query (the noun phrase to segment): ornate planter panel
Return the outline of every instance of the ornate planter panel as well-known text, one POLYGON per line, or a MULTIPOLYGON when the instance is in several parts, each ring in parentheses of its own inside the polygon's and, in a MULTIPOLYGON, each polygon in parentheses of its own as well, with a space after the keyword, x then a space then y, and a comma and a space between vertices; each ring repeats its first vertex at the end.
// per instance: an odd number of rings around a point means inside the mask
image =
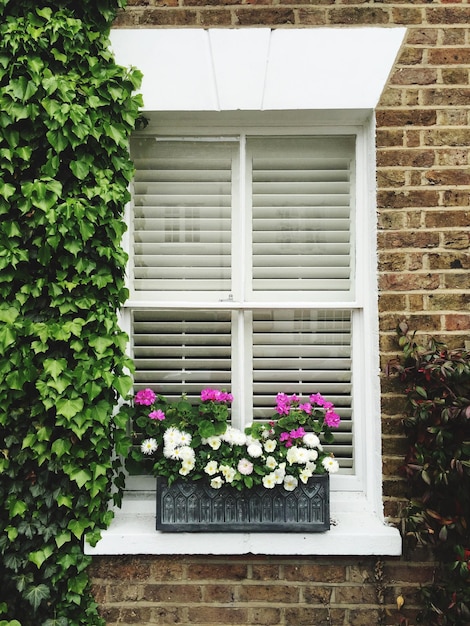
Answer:
POLYGON ((211 488, 207 483, 178 481, 169 486, 163 478, 157 477, 157 530, 175 532, 320 532, 329 530, 330 524, 329 499, 329 474, 312 476, 306 485, 300 483, 294 491, 286 491, 281 484, 270 490, 260 486, 240 491, 227 486, 217 489, 211 488))

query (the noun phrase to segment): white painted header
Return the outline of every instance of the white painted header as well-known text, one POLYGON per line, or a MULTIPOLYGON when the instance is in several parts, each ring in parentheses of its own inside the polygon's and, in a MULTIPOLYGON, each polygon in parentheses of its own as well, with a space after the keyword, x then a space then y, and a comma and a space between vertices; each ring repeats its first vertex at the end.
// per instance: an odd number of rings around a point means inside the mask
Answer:
POLYGON ((287 110, 292 109, 348 109, 375 108, 401 45, 406 28, 341 28, 283 29, 273 30, 266 28, 212 29, 115 29, 111 31, 112 46, 117 62, 125 67, 134 66, 143 72, 142 92, 144 99, 144 109, 159 111, 287 110))

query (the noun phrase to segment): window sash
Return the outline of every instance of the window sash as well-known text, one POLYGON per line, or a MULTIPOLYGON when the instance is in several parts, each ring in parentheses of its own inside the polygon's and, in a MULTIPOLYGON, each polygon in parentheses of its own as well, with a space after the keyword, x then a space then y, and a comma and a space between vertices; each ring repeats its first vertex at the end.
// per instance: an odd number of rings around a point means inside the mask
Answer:
POLYGON ((264 419, 273 414, 276 393, 324 393, 337 407, 343 419, 333 448, 344 473, 353 473, 352 371, 352 307, 356 308, 355 295, 355 136, 261 137, 240 135, 236 137, 166 139, 157 142, 155 137, 137 137, 132 143, 131 153, 137 170, 134 185, 134 218, 130 225, 133 250, 132 300, 147 303, 132 311, 134 329, 132 347, 136 365, 135 388, 150 386, 172 398, 184 392, 195 399, 204 386, 215 386, 235 393, 231 422, 240 427, 252 419, 264 419), (286 330, 266 332, 267 323, 286 330), (335 344, 333 338, 343 334, 343 343, 335 344))
POLYGON ((136 169, 133 193, 134 203, 132 230, 133 273, 131 283, 134 297, 168 301, 197 301, 231 299, 237 302, 274 300, 287 297, 296 301, 329 302, 354 300, 355 250, 354 136, 293 138, 240 136, 229 141, 222 137, 217 140, 155 141, 155 137, 138 137, 132 142, 131 153, 136 169))

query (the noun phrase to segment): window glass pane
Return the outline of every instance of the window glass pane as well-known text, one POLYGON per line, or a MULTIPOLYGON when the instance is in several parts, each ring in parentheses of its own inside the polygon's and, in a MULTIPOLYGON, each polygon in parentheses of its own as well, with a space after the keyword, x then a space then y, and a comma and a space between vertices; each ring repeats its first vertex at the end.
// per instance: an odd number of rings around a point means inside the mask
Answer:
POLYGON ((280 392, 301 395, 306 399, 313 393, 320 393, 335 405, 342 419, 339 429, 335 431, 334 453, 343 469, 352 467, 352 319, 350 311, 278 310, 278 311, 253 311, 253 402, 255 419, 267 419, 273 415, 276 394, 280 392))
POLYGON ((135 390, 148 386, 169 398, 178 398, 184 393, 193 398, 198 398, 202 388, 210 386, 231 391, 231 311, 221 311, 135 310, 133 314, 133 353, 136 370, 135 377, 135 390))
POLYGON ((351 232, 352 214, 351 169, 354 156, 354 140, 350 137, 276 138, 252 139, 248 144, 248 161, 252 167, 253 276, 253 291, 333 291, 346 292, 351 290, 352 254, 351 232))
POLYGON ((136 170, 134 181, 134 209, 132 229, 133 236, 134 286, 135 290, 160 291, 165 292, 231 290, 231 251, 232 163, 236 149, 234 143, 181 141, 158 141, 154 138, 134 138, 131 144, 131 154, 136 170))

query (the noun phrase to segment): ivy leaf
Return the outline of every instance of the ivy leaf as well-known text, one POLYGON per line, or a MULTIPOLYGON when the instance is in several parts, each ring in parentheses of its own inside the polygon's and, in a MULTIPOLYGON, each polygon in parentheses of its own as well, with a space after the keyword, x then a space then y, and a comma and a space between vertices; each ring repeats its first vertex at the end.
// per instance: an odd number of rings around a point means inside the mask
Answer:
POLYGON ((54 618, 48 619, 44 622, 43 622, 42 626, 68 626, 69 622, 67 618, 65 617, 61 617, 57 618, 54 618))
POLYGON ((87 482, 91 480, 92 476, 91 471, 84 469, 75 469, 68 473, 71 480, 75 481, 80 488, 84 486, 87 482))
POLYGON ((67 527, 75 536, 78 540, 81 538, 84 532, 89 526, 89 521, 82 519, 76 519, 70 521, 67 527))
POLYGON ((45 561, 53 554, 53 550, 51 546, 46 546, 42 549, 34 552, 30 552, 28 558, 30 562, 34 563, 39 569, 45 561))
POLYGON ((58 548, 61 548, 63 545, 71 540, 71 533, 68 531, 62 531, 62 532, 57 535, 56 534, 55 540, 58 548))
POLYGON ((70 440, 61 438, 56 440, 52 443, 51 450, 59 459, 65 454, 66 454, 70 451, 71 445, 70 440))
POLYGON ((131 376, 121 376, 115 378, 113 385, 116 390, 120 395, 121 397, 125 398, 131 390, 133 383, 131 376))
POLYGON ((66 417, 67 419, 71 419, 81 411, 83 410, 84 402, 82 398, 77 398, 71 399, 67 398, 63 398, 58 400, 56 406, 57 414, 66 417))
POLYGON ((8 346, 12 345, 16 340, 16 334, 11 327, 6 326, 2 326, 0 329, 0 352, 3 354, 8 346))
POLYGON ((29 588, 25 595, 26 600, 30 603, 35 611, 39 608, 41 602, 49 598, 50 596, 50 592, 49 587, 44 584, 39 584, 39 585, 29 588))

